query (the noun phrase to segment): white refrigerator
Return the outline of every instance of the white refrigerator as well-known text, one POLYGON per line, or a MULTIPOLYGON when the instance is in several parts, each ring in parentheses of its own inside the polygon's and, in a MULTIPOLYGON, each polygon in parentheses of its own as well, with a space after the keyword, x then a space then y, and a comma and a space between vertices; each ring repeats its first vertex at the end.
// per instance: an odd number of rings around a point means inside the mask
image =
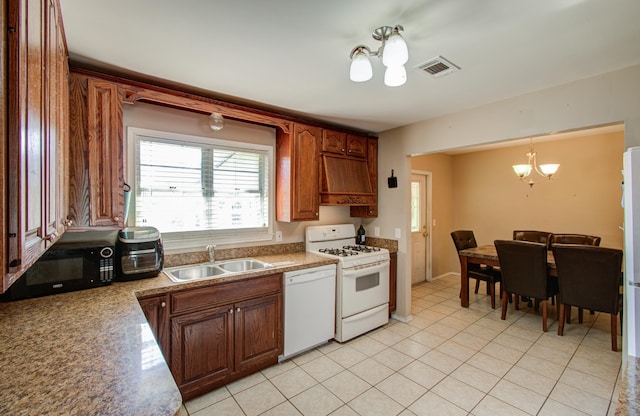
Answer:
POLYGON ((625 261, 624 284, 624 302, 625 326, 623 330, 623 353, 636 357, 640 357, 640 147, 630 147, 624 154, 624 182, 623 189, 624 193, 622 201, 624 208, 624 245, 625 261))

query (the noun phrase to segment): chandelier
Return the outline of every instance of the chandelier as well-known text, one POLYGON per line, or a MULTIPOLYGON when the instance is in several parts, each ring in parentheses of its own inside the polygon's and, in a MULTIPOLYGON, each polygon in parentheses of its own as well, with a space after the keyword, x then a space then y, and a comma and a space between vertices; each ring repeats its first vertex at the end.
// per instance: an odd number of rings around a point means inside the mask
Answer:
POLYGON ((369 56, 376 56, 381 58, 383 64, 386 68, 385 72, 384 81, 385 85, 393 87, 403 85, 406 81, 407 74, 404 66, 408 60, 408 49, 406 43, 400 34, 404 29, 401 25, 396 25, 395 27, 387 26, 383 26, 374 30, 372 37, 376 40, 382 42, 381 46, 375 51, 371 51, 371 49, 364 45, 358 45, 351 51, 350 56, 351 61, 350 70, 350 79, 355 82, 365 82, 372 78, 373 73, 369 56))
MULTIPOLYGON (((549 179, 556 173, 560 165, 558 164, 545 164, 537 165, 536 152, 535 153, 532 142, 534 140, 530 138, 530 146, 529 151, 526 155, 528 160, 526 164, 521 164, 513 165, 512 167, 515 173, 520 179, 521 181, 525 182, 525 178, 529 177, 533 169, 540 175, 549 179)), ((530 178, 526 183, 531 187, 536 183, 530 178)))

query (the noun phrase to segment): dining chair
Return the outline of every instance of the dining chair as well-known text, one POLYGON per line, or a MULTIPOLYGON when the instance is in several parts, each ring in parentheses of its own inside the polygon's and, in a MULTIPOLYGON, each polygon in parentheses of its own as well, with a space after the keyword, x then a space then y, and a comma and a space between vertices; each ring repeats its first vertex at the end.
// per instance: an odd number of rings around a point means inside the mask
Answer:
MULTIPOLYGON (((491 299, 491 307, 495 310, 495 284, 501 282, 501 271, 492 267, 478 264, 468 263, 467 272, 468 278, 476 279, 475 293, 478 293, 480 280, 486 282, 487 286, 487 294, 489 294, 491 299)), ((459 230, 451 232, 451 236, 458 253, 462 250, 469 248, 473 248, 477 247, 477 243, 473 231, 469 230, 459 230)), ((501 293, 502 287, 500 283, 500 291, 497 293, 501 293)), ((460 254, 458 259, 462 261, 460 254)))
POLYGON ((543 331, 547 333, 547 299, 558 294, 558 283, 556 278, 547 274, 547 249, 544 243, 513 240, 494 240, 502 274, 502 310, 501 319, 506 320, 508 298, 514 293, 514 309, 519 310, 519 297, 524 296, 534 299, 539 300, 542 307, 542 319, 543 331))
POLYGON ((582 234, 555 234, 555 232, 552 236, 551 245, 556 244, 577 244, 586 245, 599 246, 601 241, 601 237, 582 234))
POLYGON ((553 236, 553 233, 543 231, 525 230, 513 230, 513 240, 541 243, 545 244, 548 251, 550 248, 553 236))
POLYGON ((622 299, 619 288, 622 280, 622 263, 623 251, 618 249, 581 245, 554 244, 552 248, 556 266, 559 284, 559 294, 558 301, 560 308, 560 316, 558 328, 558 335, 563 335, 565 320, 565 315, 568 311, 567 306, 574 306, 611 314, 611 345, 612 351, 617 351, 617 316, 620 312, 620 323, 622 327, 622 299))
MULTIPOLYGON (((556 244, 577 244, 586 245, 599 246, 601 241, 601 237, 597 236, 593 236, 584 234, 556 234, 554 233, 552 237, 551 245, 556 244)), ((571 307, 569 306, 566 313, 566 322, 570 324, 571 314, 571 307)), ((583 309, 579 307, 579 323, 583 323, 583 309)), ((595 311, 590 311, 590 314, 593 315, 595 311)))

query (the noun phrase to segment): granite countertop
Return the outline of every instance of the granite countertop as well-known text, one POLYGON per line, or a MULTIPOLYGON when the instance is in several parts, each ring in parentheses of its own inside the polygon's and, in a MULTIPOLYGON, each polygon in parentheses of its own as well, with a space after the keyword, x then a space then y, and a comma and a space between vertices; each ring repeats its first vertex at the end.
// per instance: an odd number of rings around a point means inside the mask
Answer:
POLYGON ((289 254, 255 256, 260 260, 273 263, 275 268, 179 284, 172 282, 163 272, 154 278, 128 282, 116 282, 104 287, 0 304, 0 414, 23 415, 61 414, 74 415, 151 415, 156 416, 180 414, 182 398, 136 298, 189 288, 334 263, 333 259, 303 252, 289 254))
POLYGON ((625 416, 640 415, 640 358, 631 356, 627 356, 626 359, 626 366, 623 361, 623 374, 619 390, 618 403, 616 409, 615 416, 625 416))

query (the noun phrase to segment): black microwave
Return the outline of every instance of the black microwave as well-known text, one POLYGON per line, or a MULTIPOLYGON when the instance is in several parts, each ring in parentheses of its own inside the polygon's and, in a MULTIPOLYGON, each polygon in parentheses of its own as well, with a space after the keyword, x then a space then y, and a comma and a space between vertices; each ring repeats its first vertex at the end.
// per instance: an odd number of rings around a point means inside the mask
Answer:
POLYGON ((102 241, 92 241, 90 242, 56 243, 38 260, 10 287, 5 295, 6 300, 15 300, 86 289, 110 284, 114 277, 115 248, 113 243, 102 241))

